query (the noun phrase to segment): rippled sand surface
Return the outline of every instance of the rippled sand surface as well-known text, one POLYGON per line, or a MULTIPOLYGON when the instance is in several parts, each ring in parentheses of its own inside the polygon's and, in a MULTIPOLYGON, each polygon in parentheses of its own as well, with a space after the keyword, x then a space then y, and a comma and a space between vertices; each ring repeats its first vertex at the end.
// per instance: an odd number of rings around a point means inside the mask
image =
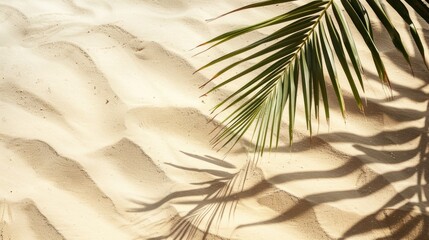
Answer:
MULTIPOLYGON (((211 108, 233 90, 234 86, 200 98, 210 87, 198 89, 217 69, 192 74, 196 69, 215 57, 247 42, 245 37, 196 56, 195 46, 224 31, 265 18, 282 9, 276 8, 254 10, 229 16, 210 23, 206 20, 252 1, 248 0, 227 1, 181 0, 0 0, 0 239, 124 240, 129 239, 419 239, 429 239, 428 201, 429 197, 429 104, 429 74, 407 35, 403 34, 411 54, 414 74, 387 38, 379 23, 373 23, 377 40, 392 81, 393 98, 388 100, 389 93, 376 81, 376 71, 366 63, 367 108, 364 115, 358 111, 347 88, 348 115, 345 124, 334 103, 330 125, 321 120, 317 133, 310 138, 305 126, 303 107, 299 107, 294 146, 289 148, 286 129, 279 148, 259 161, 256 166, 248 163, 251 158, 249 137, 245 137, 225 158, 225 152, 210 148, 210 134, 219 121, 208 122, 211 108)), ((428 45, 429 27, 417 18, 419 32, 428 45)), ((362 61, 370 63, 372 58, 364 47, 360 47, 362 61)), ((265 34, 261 32, 249 38, 265 34)))

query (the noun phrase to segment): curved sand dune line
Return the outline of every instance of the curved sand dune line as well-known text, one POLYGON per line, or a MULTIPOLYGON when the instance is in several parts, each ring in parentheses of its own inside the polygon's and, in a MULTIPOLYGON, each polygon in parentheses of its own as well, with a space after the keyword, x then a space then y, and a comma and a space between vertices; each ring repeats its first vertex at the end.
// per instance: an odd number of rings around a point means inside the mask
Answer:
POLYGON ((30 112, 38 117, 43 118, 48 118, 53 121, 57 121, 62 124, 67 125, 66 121, 61 114, 57 109, 46 102, 38 96, 37 96, 32 93, 20 88, 17 86, 9 82, 6 82, 0 85, 0 90, 1 94, 0 97, 0 101, 5 103, 14 104, 19 106, 30 112))
POLYGON ((6 147, 14 152, 19 156, 41 177, 57 185, 57 187, 75 194, 80 197, 84 197, 84 201, 91 205, 95 204, 105 211, 107 210, 113 213, 116 211, 114 205, 109 199, 97 186, 79 163, 71 159, 66 158, 60 155, 52 148, 44 142, 36 140, 12 139, 7 141, 6 147))
POLYGON ((2 217, 0 221, 2 239, 42 239, 65 240, 64 236, 59 233, 57 229, 50 224, 49 220, 45 217, 31 200, 26 199, 20 202, 9 202, 3 201, 0 205, 0 212, 2 217))
POLYGON ((116 169, 118 170, 121 175, 128 179, 129 182, 136 185, 136 189, 145 190, 139 193, 145 195, 146 192, 150 196, 156 192, 167 192, 172 187, 173 183, 162 169, 136 144, 127 138, 124 138, 111 146, 107 146, 93 154, 91 156, 97 157, 99 161, 108 162, 116 169), (156 186, 160 182, 164 182, 163 186, 156 186))
MULTIPOLYGON (((198 73, 194 71, 216 57, 246 43, 249 39, 240 39, 195 56, 202 49, 192 50, 195 46, 235 25, 241 26, 257 19, 263 19, 282 10, 276 7, 234 14, 210 23, 206 20, 253 1, 246 0, 209 2, 201 0, 117 1, 95 0, 80 0, 14 1, 0 0, 0 55, 0 103, 0 239, 256 239, 426 239, 429 233, 427 177, 429 142, 428 74, 413 45, 404 37, 413 65, 414 77, 409 67, 387 38, 379 23, 373 22, 375 36, 391 78, 393 96, 391 100, 378 83, 375 69, 365 65, 367 107, 364 115, 354 106, 352 94, 346 87, 344 98, 348 107, 346 123, 342 120, 338 107, 333 103, 330 125, 321 121, 313 126, 315 135, 310 138, 306 130, 303 106, 298 107, 294 146, 289 146, 286 132, 280 134, 280 147, 260 159, 257 166, 252 166, 250 136, 246 135, 227 155, 210 145, 211 131, 220 125, 221 117, 211 121, 210 109, 234 90, 236 84, 200 98, 217 80, 199 89, 212 75, 216 69, 209 69, 198 73)), ((427 24, 413 16, 428 49, 427 24)), ((362 61, 372 61, 370 54, 357 39, 362 61)), ((335 103, 335 94, 329 91, 329 100, 335 103)), ((264 36, 266 32, 262 31, 248 37, 264 36)), ((299 3, 289 3, 284 8, 292 7, 299 3)))

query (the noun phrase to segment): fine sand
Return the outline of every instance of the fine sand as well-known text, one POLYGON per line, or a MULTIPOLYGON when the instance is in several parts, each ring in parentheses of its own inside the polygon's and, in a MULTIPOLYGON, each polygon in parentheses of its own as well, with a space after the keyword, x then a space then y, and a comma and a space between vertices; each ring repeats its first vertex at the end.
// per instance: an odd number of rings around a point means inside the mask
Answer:
MULTIPOLYGON (((198 89, 214 72, 216 67, 193 75, 196 69, 217 56, 265 34, 265 30, 220 46, 197 56, 195 46, 227 30, 263 19, 290 6, 253 10, 228 16, 212 22, 206 20, 253 1, 249 0, 43 0, 0 0, 0 240, 59 239, 75 240, 188 239, 421 239, 429 239, 429 146, 429 73, 399 18, 391 13, 410 52, 414 75, 377 21, 373 22, 376 39, 392 81, 392 94, 380 85, 368 51, 361 40, 357 39, 362 60, 365 64, 367 106, 364 115, 357 110, 346 83, 342 77, 348 109, 347 118, 344 122, 336 105, 332 104, 330 125, 323 121, 316 125, 317 132, 310 138, 305 126, 303 106, 299 104, 294 145, 289 148, 286 120, 280 147, 253 164, 250 141, 248 135, 228 153, 210 147, 210 133, 220 120, 211 121, 210 109, 235 88, 237 84, 200 98, 213 84, 204 89, 198 89)), ((413 14, 428 53, 429 26, 413 14)), ((331 102, 335 102, 335 95, 331 93, 331 102)))

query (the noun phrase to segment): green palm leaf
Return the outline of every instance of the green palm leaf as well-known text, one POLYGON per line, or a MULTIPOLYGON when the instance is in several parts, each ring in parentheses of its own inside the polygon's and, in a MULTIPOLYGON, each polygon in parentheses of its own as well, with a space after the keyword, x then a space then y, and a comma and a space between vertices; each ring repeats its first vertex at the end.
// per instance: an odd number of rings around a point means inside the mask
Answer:
MULTIPOLYGON (((346 117, 346 108, 338 75, 340 69, 345 75, 358 108, 364 111, 360 93, 364 90, 362 66, 350 27, 342 11, 341 5, 370 51, 381 82, 389 85, 388 75, 374 40, 370 17, 364 4, 358 0, 308 0, 301 6, 262 22, 222 34, 200 45, 209 46, 207 50, 218 45, 253 31, 257 31, 263 28, 278 26, 277 30, 259 40, 217 58, 197 70, 197 72, 237 56, 242 56, 240 60, 230 63, 215 74, 207 83, 242 64, 251 60, 261 59, 238 73, 225 79, 206 93, 214 91, 255 71, 260 71, 255 77, 250 77, 245 84, 213 108, 213 113, 220 113, 233 107, 232 112, 225 118, 212 139, 212 144, 221 148, 227 146, 233 147, 249 129, 253 128, 253 140, 255 144, 255 153, 263 155, 265 148, 277 147, 284 113, 288 115, 290 144, 292 142, 298 95, 302 95, 307 128, 312 133, 312 114, 314 108, 314 118, 319 119, 320 100, 322 101, 326 119, 330 118, 326 79, 323 74, 325 70, 332 84, 342 115, 346 117), (339 61, 340 68, 338 70, 335 61, 339 61)), ((411 7, 428 22, 429 12, 423 0, 413 1, 388 0, 389 4, 409 26, 411 34, 421 55, 425 58, 423 44, 409 15, 406 4, 411 7)), ((411 66, 409 56, 398 32, 390 20, 385 7, 377 0, 366 0, 367 4, 387 30, 394 45, 401 53, 411 66)), ((252 4, 234 10, 223 15, 248 9, 289 2, 293 0, 270 0, 252 4)))

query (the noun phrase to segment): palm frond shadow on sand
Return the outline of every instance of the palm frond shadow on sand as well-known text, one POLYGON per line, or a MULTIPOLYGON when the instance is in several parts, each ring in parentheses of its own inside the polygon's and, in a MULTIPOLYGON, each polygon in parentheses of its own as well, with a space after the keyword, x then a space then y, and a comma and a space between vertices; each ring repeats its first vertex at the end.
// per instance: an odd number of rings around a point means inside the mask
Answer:
MULTIPOLYGON (((249 198, 262 193, 273 185, 294 181, 325 178, 338 178, 349 174, 373 163, 391 160, 389 164, 397 164, 407 161, 416 156, 420 159, 419 163, 415 166, 385 173, 374 178, 364 185, 357 189, 319 193, 307 196, 300 200, 292 207, 281 213, 277 217, 257 223, 241 226, 240 228, 264 224, 272 224, 291 220, 321 204, 340 201, 345 199, 362 198, 369 196, 378 192, 389 186, 394 182, 399 182, 417 175, 417 181, 414 186, 410 186, 389 199, 384 206, 372 214, 364 218, 349 229, 342 235, 345 238, 369 232, 375 229, 392 229, 385 239, 393 238, 422 239, 429 234, 429 217, 426 211, 429 197, 428 178, 428 160, 429 154, 427 150, 428 142, 427 133, 429 129, 429 122, 427 117, 424 129, 420 129, 421 135, 412 139, 420 138, 418 146, 414 149, 403 151, 379 151, 357 144, 353 146, 362 151, 363 155, 348 159, 343 166, 329 171, 320 171, 298 172, 278 175, 262 181, 253 187, 244 191, 221 198, 207 199, 203 204, 213 204, 226 201, 233 201, 240 199, 249 198), (410 201, 415 195, 419 196, 417 202, 410 201), (416 213, 415 209, 419 209, 420 213, 416 213)), ((397 134, 393 131, 367 138, 367 142, 375 138, 388 137, 397 134)))
MULTIPOLYGON (((169 163, 165 163, 170 166, 184 171, 203 172, 213 176, 213 180, 202 182, 191 183, 196 186, 206 185, 205 186, 187 190, 174 192, 153 203, 147 203, 139 201, 133 201, 140 206, 130 210, 134 212, 148 212, 162 207, 163 205, 174 202, 180 204, 193 204, 194 206, 191 210, 174 222, 170 232, 164 235, 149 238, 153 240, 170 238, 175 239, 225 239, 210 233, 214 230, 212 229, 218 227, 221 221, 227 219, 231 220, 237 205, 237 199, 230 201, 229 196, 235 195, 242 191, 246 176, 251 166, 250 161, 247 165, 233 174, 225 171, 206 169, 188 168, 169 163), (192 201, 179 201, 179 199, 193 197, 198 197, 202 197, 202 200, 192 201), (223 201, 222 198, 228 198, 223 201)), ((235 168, 233 165, 218 159, 208 156, 201 156, 183 152, 183 153, 192 158, 207 162, 229 170, 235 168)))
MULTIPOLYGON (((396 130, 383 131, 373 136, 366 137, 344 132, 338 132, 316 135, 311 141, 307 138, 293 144, 293 152, 305 151, 310 147, 314 149, 320 148, 326 150, 330 143, 340 142, 353 143, 353 147, 363 154, 352 157, 343 154, 344 164, 336 168, 325 171, 306 171, 280 174, 267 179, 263 178, 255 184, 244 187, 245 181, 249 172, 258 169, 251 162, 235 173, 230 173, 234 166, 226 162, 206 156, 201 156, 190 153, 184 153, 189 157, 210 163, 222 168, 226 171, 216 171, 209 169, 188 168, 172 164, 170 166, 186 171, 204 172, 213 176, 212 180, 204 182, 194 183, 198 188, 174 192, 153 203, 135 202, 141 206, 132 211, 147 212, 160 208, 164 205, 172 203, 188 204, 194 206, 192 210, 177 220, 167 234, 160 236, 154 236, 153 239, 224 239, 214 234, 220 223, 231 219, 239 200, 257 197, 261 198, 264 194, 276 194, 276 185, 296 181, 329 178, 333 179, 342 177, 364 169, 372 164, 381 163, 392 165, 398 165, 416 158, 420 161, 414 166, 398 169, 375 176, 357 189, 323 192, 303 197, 273 218, 245 225, 240 225, 238 229, 260 225, 285 222, 298 217, 318 206, 347 199, 357 199, 371 196, 396 183, 415 177, 416 185, 409 186, 388 199, 385 204, 373 213, 363 218, 342 234, 343 239, 370 232, 377 229, 389 229, 388 234, 380 239, 422 239, 429 234, 429 215, 426 210, 428 206, 429 192, 429 146, 429 102, 425 113, 411 109, 398 109, 393 107, 383 106, 376 102, 370 101, 367 107, 367 117, 379 114, 381 107, 384 114, 398 122, 411 122, 424 120, 424 127, 407 127, 396 130), (405 150, 387 151, 377 149, 398 144, 402 145, 417 141, 414 148, 405 150), (179 200, 186 199, 191 196, 201 196, 200 200, 179 200), (411 201, 416 196, 417 201, 411 201)), ((400 92, 413 93, 399 95, 417 99, 411 99, 421 102, 428 97, 421 89, 413 89, 403 86, 399 86, 395 89, 400 92)), ((290 151, 289 147, 280 147, 277 151, 290 151)))
MULTIPOLYGON (((274 218, 238 227, 243 228, 259 225, 284 222, 298 217, 320 205, 347 199, 355 199, 370 196, 388 187, 393 183, 403 181, 416 175, 416 185, 410 186, 399 192, 386 201, 385 205, 373 213, 365 217, 344 232, 343 239, 369 232, 378 229, 390 229, 389 233, 382 239, 422 239, 429 234, 429 217, 427 211, 429 195, 429 153, 428 149, 429 141, 427 133, 429 132, 429 103, 426 112, 418 112, 403 121, 412 121, 424 119, 426 124, 422 127, 411 127, 389 131, 383 131, 373 136, 367 137, 358 136, 348 133, 339 133, 322 134, 314 138, 311 142, 307 139, 295 143, 294 152, 312 148, 325 148, 330 142, 353 142, 356 149, 362 152, 362 155, 351 157, 345 156, 343 165, 327 171, 305 171, 281 174, 261 180, 249 187, 242 187, 249 171, 255 171, 255 165, 248 164, 234 174, 224 171, 213 171, 209 169, 192 169, 170 164, 170 166, 186 171, 206 172, 213 175, 213 181, 194 183, 201 188, 174 192, 154 203, 150 204, 140 202, 140 207, 133 210, 138 211, 150 211, 181 198, 192 196, 204 196, 202 200, 195 200, 181 201, 182 204, 194 204, 194 208, 176 222, 168 234, 152 238, 157 239, 171 238, 176 239, 210 239, 224 239, 211 233, 215 232, 221 221, 226 221, 232 217, 237 201, 267 194, 273 189, 277 189, 276 184, 313 179, 330 178, 339 178, 361 170, 366 166, 376 163, 382 163, 396 165, 418 157, 419 161, 417 165, 392 171, 376 176, 357 189, 325 192, 305 196, 274 218), (414 149, 391 151, 381 151, 374 148, 396 144, 406 144, 417 139, 418 143, 414 149), (419 201, 411 201, 415 195, 419 201)), ((185 152, 190 157, 212 163, 229 170, 234 167, 226 162, 185 152)), ((388 115, 397 115, 398 109, 386 107, 384 113, 388 115)), ((403 113, 408 113, 412 109, 402 109, 403 113)), ((290 151, 287 147, 278 151, 290 151)), ((413 89, 402 89, 407 92, 413 89)))

